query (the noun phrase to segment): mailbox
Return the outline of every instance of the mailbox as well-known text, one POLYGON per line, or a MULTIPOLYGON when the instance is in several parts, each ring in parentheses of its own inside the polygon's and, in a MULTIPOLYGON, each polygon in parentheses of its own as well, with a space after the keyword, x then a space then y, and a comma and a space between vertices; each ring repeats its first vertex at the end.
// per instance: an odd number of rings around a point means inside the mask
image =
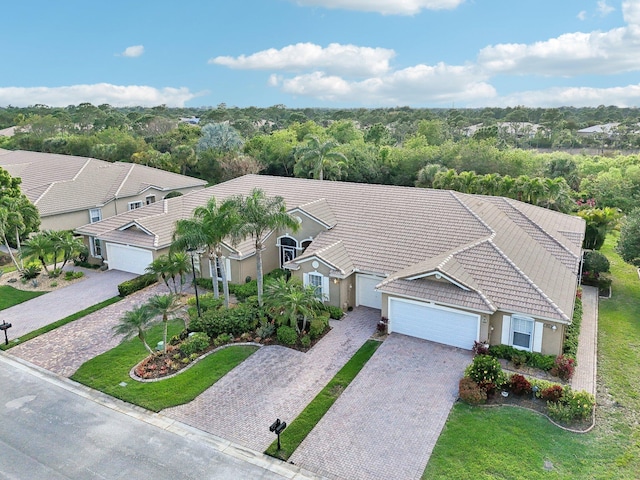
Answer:
POLYGON ((0 331, 6 331, 7 329, 12 327, 12 325, 11 323, 7 323, 3 321, 2 325, 1 323, 0 326, 0 331))
POLYGON ((7 330, 12 327, 12 324, 5 321, 4 320, 2 324, 0 324, 0 331, 4 331, 5 341, 5 345, 9 345, 8 337, 7 334, 7 330))
POLYGON ((281 424, 281 423, 280 419, 276 419, 276 420, 269 428, 269 429, 271 432, 275 432, 275 431, 281 424))
POLYGON ((280 435, 287 425, 286 422, 281 422, 275 429, 275 433, 279 435, 280 435))

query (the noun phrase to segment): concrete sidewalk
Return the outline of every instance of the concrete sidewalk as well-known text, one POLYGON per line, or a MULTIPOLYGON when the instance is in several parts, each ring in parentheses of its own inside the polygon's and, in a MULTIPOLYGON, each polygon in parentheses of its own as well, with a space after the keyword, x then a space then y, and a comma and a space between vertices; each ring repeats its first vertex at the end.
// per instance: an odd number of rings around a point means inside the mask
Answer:
POLYGON ((58 289, 4 310, 0 312, 0 317, 13 325, 9 332, 10 339, 16 339, 23 335, 118 295, 117 285, 138 275, 115 270, 102 271, 80 268, 74 268, 84 272, 86 278, 63 288, 58 289))
POLYGON ((571 383, 572 390, 584 390, 596 396, 597 353, 598 317, 598 288, 590 286, 582 286, 582 296, 583 314, 579 337, 577 355, 577 365, 571 383))

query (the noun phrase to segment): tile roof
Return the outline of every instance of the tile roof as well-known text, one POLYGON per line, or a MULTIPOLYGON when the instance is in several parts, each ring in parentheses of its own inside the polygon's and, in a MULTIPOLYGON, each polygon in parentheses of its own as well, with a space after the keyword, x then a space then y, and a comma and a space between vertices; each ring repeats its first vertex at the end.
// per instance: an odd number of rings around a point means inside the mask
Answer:
POLYGON ((22 178, 21 190, 37 207, 42 216, 58 214, 101 206, 117 198, 125 198, 139 195, 151 187, 166 191, 207 185, 205 181, 141 165, 119 162, 112 163, 96 159, 73 156, 24 151, 14 151, 0 150, 0 166, 13 176, 22 178))
MULTIPOLYGON (((332 266, 335 275, 346 276, 354 272, 371 273, 387 277, 380 287, 383 291, 435 300, 440 299, 483 311, 503 310, 524 313, 567 322, 571 317, 582 242, 585 225, 582 219, 505 198, 462 194, 453 191, 248 175, 79 228, 77 232, 104 238, 107 233, 116 242, 119 234, 113 230, 133 220, 156 235, 156 248, 168 246, 176 219, 190 217, 194 208, 205 203, 212 196, 220 200, 233 195, 247 194, 255 187, 263 189, 267 196, 282 195, 290 211, 299 207, 331 227, 318 235, 297 262, 316 256, 332 266), (469 289, 462 289, 432 277, 416 278, 430 272, 438 272, 469 289)), ((250 239, 235 247, 245 256, 253 252, 253 243, 250 239)))

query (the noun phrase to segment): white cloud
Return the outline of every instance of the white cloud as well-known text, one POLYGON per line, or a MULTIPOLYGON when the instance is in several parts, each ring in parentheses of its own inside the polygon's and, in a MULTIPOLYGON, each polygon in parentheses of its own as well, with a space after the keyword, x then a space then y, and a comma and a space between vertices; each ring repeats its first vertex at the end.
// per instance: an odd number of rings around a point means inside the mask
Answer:
POLYGON ((300 5, 317 6, 335 9, 354 10, 358 11, 375 12, 387 15, 412 15, 420 13, 423 10, 433 10, 454 9, 466 0, 297 0, 296 3, 300 5))
POLYGON ((159 89, 148 86, 139 86, 133 85, 123 86, 101 83, 89 85, 77 85, 57 87, 0 87, 0 105, 27 106, 37 104, 42 104, 50 106, 64 106, 86 102, 97 105, 106 103, 116 107, 131 106, 155 106, 165 104, 172 107, 183 107, 186 102, 198 96, 185 87, 177 88, 167 87, 159 89))
POLYGON ((308 70, 320 70, 343 75, 366 76, 383 74, 389 70, 389 60, 395 56, 395 52, 391 49, 363 47, 333 43, 324 48, 312 43, 299 43, 294 45, 290 45, 278 50, 273 48, 248 55, 242 55, 238 57, 220 56, 210 59, 208 63, 221 65, 236 69, 277 70, 293 72, 298 72, 308 70))
POLYGON ((482 80, 472 67, 462 67, 439 64, 435 66, 420 65, 397 71, 385 76, 369 78, 361 81, 350 81, 338 76, 327 75, 321 71, 285 79, 272 76, 270 83, 287 93, 298 96, 306 96, 328 101, 377 105, 414 105, 447 104, 453 102, 462 102, 480 98, 487 100, 495 97, 496 93, 494 88, 482 80))
POLYGON ((587 12, 584 10, 583 10, 578 13, 577 18, 582 21, 584 21, 585 20, 587 16, 587 12))
POLYGON ((141 56, 144 52, 144 46, 142 45, 136 45, 134 46, 130 46, 125 49, 119 56, 133 58, 141 56))
POLYGON ((569 77, 587 74, 616 74, 640 69, 640 29, 632 26, 613 29, 606 32, 568 33, 555 38, 530 44, 500 44, 483 48, 478 54, 478 63, 489 72, 522 75, 556 75, 569 77))
POLYGON ((608 5, 606 0, 599 0, 597 3, 597 9, 600 15, 604 17, 611 13, 611 12, 615 11, 615 8, 609 5, 608 5))
POLYGON ((628 0, 622 2, 622 9, 624 21, 631 26, 640 26, 640 1, 636 0, 628 0))
POLYGON ((502 106, 525 105, 529 107, 551 107, 568 106, 581 107, 603 105, 615 105, 621 107, 632 107, 640 104, 640 84, 617 87, 603 88, 581 87, 559 87, 536 91, 526 91, 495 98, 493 102, 473 102, 478 106, 502 106))

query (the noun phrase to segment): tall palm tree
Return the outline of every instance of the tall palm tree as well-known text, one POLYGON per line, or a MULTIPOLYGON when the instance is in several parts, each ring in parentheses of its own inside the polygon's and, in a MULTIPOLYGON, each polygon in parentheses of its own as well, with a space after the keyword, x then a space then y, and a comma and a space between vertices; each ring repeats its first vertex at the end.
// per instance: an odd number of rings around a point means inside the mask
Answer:
POLYGON ((120 319, 118 324, 113 327, 114 336, 117 335, 123 335, 123 341, 136 336, 140 339, 149 354, 153 354, 153 351, 146 341, 146 330, 152 323, 155 316, 153 311, 146 305, 143 305, 126 312, 120 319))
POLYGON ((345 155, 334 150, 338 146, 337 142, 330 140, 323 142, 315 135, 308 135, 304 138, 307 140, 307 145, 299 147, 296 153, 297 162, 294 168, 294 174, 297 176, 307 176, 306 172, 306 168, 309 163, 313 166, 311 171, 314 179, 323 180, 327 171, 335 173, 336 178, 340 178, 341 168, 346 165, 347 159, 345 155))
POLYGON ((16 268, 20 271, 24 268, 20 253, 21 249, 21 238, 27 233, 37 230, 40 224, 40 220, 39 213, 36 207, 24 196, 17 197, 5 196, 0 199, 0 237, 8 252, 16 268), (13 236, 15 240, 15 246, 18 252, 18 259, 14 255, 8 239, 13 236))
POLYGON ((185 252, 176 251, 168 254, 164 254, 153 260, 145 270, 148 273, 154 274, 163 281, 171 293, 177 294, 182 293, 182 288, 185 282, 185 275, 191 271, 191 264, 189 255, 185 252))
POLYGON ((169 283, 170 274, 170 270, 169 259, 168 255, 161 255, 155 259, 146 267, 145 272, 154 275, 158 278, 162 280, 171 293, 171 287, 169 283))
POLYGON ((147 301, 147 305, 151 311, 153 315, 161 315, 163 324, 163 338, 164 354, 167 350, 167 341, 168 323, 169 317, 174 315, 177 310, 180 306, 176 295, 170 294, 168 295, 157 295, 153 296, 147 301))
MULTIPOLYGON (((234 201, 228 199, 218 206, 215 198, 211 197, 204 206, 197 207, 194 211, 192 218, 177 221, 173 237, 172 250, 186 250, 202 246, 206 249, 209 260, 213 266, 219 265, 222 279, 225 307, 229 307, 229 297, 228 274, 222 248, 224 240, 230 235, 239 221, 239 215, 234 201)), ((215 299, 219 297, 218 283, 217 278, 212 278, 215 299)))
POLYGON ((287 228, 294 232, 299 229, 299 224, 294 217, 287 213, 286 206, 283 198, 279 196, 273 197, 267 197, 264 191, 258 188, 254 188, 247 197, 236 197, 233 199, 241 220, 235 226, 232 235, 235 241, 249 237, 253 238, 256 255, 257 281, 259 306, 263 305, 263 276, 262 253, 264 246, 264 238, 267 233, 282 228, 287 228))

